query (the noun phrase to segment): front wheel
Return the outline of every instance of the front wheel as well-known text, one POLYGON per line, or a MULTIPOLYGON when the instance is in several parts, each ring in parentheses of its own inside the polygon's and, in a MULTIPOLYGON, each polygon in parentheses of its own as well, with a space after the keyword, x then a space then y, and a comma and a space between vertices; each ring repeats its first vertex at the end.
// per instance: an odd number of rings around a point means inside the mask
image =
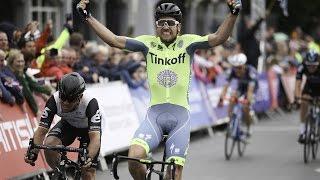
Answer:
POLYGON ((305 127, 305 132, 304 137, 305 135, 305 141, 303 146, 304 146, 303 154, 304 162, 305 163, 307 164, 309 162, 311 146, 311 135, 310 128, 311 122, 311 118, 309 115, 307 119, 306 118, 305 127))
POLYGON ((320 130, 317 123, 313 123, 312 130, 313 128, 312 137, 313 135, 312 140, 312 157, 314 161, 317 157, 317 155, 319 147, 319 140, 320 130))
POLYGON ((242 157, 246 148, 246 142, 245 141, 240 139, 237 144, 238 146, 238 153, 240 157, 242 157))
POLYGON ((232 125, 232 121, 230 121, 227 128, 225 139, 225 146, 224 150, 225 152, 225 156, 226 160, 230 160, 230 158, 232 155, 233 151, 236 141, 232 136, 232 133, 233 129, 231 123, 232 125))

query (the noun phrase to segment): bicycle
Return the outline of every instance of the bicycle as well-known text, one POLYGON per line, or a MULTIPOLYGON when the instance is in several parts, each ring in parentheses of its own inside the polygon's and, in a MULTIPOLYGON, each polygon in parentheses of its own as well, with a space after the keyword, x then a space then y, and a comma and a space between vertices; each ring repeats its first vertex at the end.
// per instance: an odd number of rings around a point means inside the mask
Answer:
MULTIPOLYGON (((81 165, 80 161, 84 163, 87 158, 87 154, 88 154, 86 147, 87 145, 84 143, 81 148, 67 147, 62 145, 54 146, 40 145, 34 144, 33 138, 32 137, 29 141, 29 147, 27 151, 29 155, 30 154, 29 152, 33 149, 42 149, 55 151, 60 153, 59 154, 61 155, 61 159, 58 167, 57 167, 53 170, 53 174, 51 178, 49 179, 58 180, 68 180, 67 169, 68 168, 74 169, 73 178, 75 180, 80 180, 81 176, 81 165), (78 163, 71 160, 67 157, 67 152, 75 152, 79 153, 78 156, 78 163)), ((36 164, 34 163, 30 165, 34 166, 36 164)))
POLYGON ((231 117, 229 122, 227 126, 225 140, 225 146, 224 151, 226 160, 230 160, 231 156, 232 156, 235 145, 237 144, 238 153, 240 157, 242 157, 246 148, 247 142, 242 138, 245 134, 245 132, 241 129, 240 124, 242 122, 243 116, 243 105, 247 103, 246 99, 240 98, 236 98, 235 101, 236 102, 233 108, 231 117))
MULTIPOLYGON (((147 166, 147 170, 145 176, 145 180, 151 180, 152 174, 153 173, 157 174, 159 176, 159 180, 163 180, 165 175, 164 168, 165 170, 165 166, 169 166, 171 171, 171 175, 170 179, 174 180, 175 178, 175 173, 176 169, 175 164, 173 159, 169 162, 165 162, 166 156, 165 157, 166 148, 165 146, 164 151, 162 161, 157 161, 149 159, 145 159, 131 158, 127 156, 122 156, 115 153, 113 154, 112 167, 112 174, 114 178, 114 179, 119 180, 120 177, 118 175, 117 168, 119 161, 119 160, 123 159, 124 160, 129 160, 138 162, 146 165, 147 166), (154 165, 158 165, 157 164, 161 165, 161 171, 154 169, 154 165)), ((165 134, 162 141, 165 142, 167 137, 165 134)))
POLYGON ((320 103, 320 99, 318 98, 306 99, 308 98, 301 98, 301 100, 308 101, 311 105, 311 107, 309 107, 308 113, 306 117, 305 126, 305 130, 304 134, 305 140, 303 143, 303 155, 304 163, 306 164, 309 162, 310 158, 310 150, 312 153, 312 158, 314 161, 317 157, 317 154, 319 146, 320 134, 320 127, 319 129, 320 123, 320 106, 319 108, 320 103))

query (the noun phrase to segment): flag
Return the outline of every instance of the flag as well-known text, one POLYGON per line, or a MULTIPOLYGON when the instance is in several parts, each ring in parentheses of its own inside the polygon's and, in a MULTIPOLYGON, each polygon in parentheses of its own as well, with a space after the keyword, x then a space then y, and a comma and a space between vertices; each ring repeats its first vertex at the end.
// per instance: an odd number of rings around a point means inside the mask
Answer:
POLYGON ((288 11, 288 0, 278 0, 280 4, 280 6, 284 15, 284 16, 288 17, 289 16, 288 11))

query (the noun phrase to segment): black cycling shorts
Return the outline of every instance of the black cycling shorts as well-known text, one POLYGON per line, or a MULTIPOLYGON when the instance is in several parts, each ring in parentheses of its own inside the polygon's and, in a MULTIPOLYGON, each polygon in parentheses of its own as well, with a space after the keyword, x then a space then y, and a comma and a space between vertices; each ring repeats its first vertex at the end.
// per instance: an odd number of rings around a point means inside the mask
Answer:
MULTIPOLYGON (((88 146, 90 142, 89 133, 88 135, 89 129, 87 128, 77 128, 70 125, 67 121, 61 120, 49 131, 48 136, 53 136, 59 138, 64 146, 68 146, 72 144, 76 138, 80 137, 80 147, 83 147, 84 144, 88 144, 86 145, 88 146)), ((100 151, 100 147, 99 150, 96 156, 93 158, 92 163, 92 167, 97 167, 98 162, 98 158, 100 151)), ((100 135, 101 137, 101 132, 100 135)))

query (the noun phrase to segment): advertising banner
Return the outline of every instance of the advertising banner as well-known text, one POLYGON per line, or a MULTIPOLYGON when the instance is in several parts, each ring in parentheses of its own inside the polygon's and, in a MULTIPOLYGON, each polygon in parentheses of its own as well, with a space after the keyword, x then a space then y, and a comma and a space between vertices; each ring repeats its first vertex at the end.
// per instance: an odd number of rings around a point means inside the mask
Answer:
POLYGON ((117 151, 123 150, 129 147, 132 138, 135 132, 139 125, 139 122, 128 87, 127 85, 120 82, 110 82, 106 84, 98 84, 88 87, 86 91, 98 100, 102 114, 103 118, 102 123, 102 131, 100 155, 105 156, 117 151))

